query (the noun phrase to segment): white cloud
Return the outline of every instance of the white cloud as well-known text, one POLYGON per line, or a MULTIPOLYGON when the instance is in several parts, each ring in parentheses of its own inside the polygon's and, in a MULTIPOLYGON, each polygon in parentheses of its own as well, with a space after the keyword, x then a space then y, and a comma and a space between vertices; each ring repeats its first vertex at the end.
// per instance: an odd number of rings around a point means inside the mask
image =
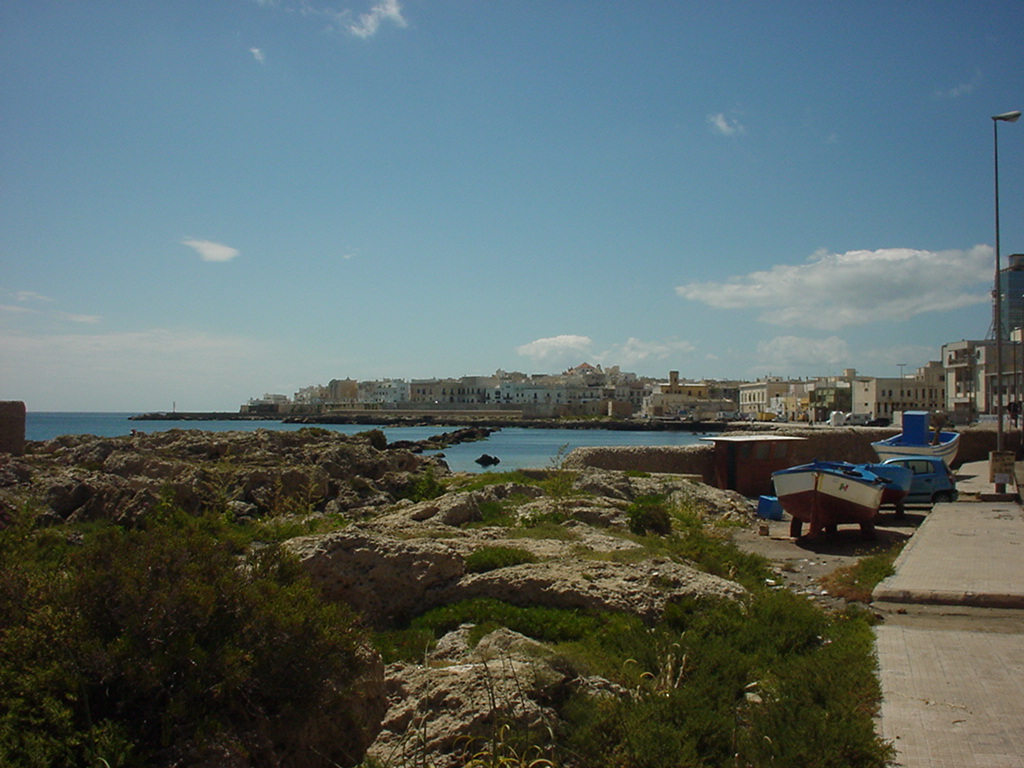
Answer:
POLYGON ((561 335, 552 337, 538 339, 518 347, 516 351, 519 355, 533 359, 537 363, 562 361, 591 354, 592 341, 589 337, 576 335, 561 335))
POLYGON ((974 76, 968 81, 948 89, 944 90, 937 90, 934 94, 936 98, 957 98, 971 94, 981 83, 983 79, 980 70, 975 70, 974 76))
POLYGON ((220 243, 206 240, 185 240, 180 243, 195 250, 204 261, 213 262, 224 262, 229 261, 238 256, 240 252, 236 249, 220 243))
POLYGON ((389 21, 400 27, 406 27, 407 23, 402 15, 400 3, 396 0, 383 0, 371 8, 369 12, 360 14, 357 22, 348 26, 349 33, 364 39, 375 35, 383 21, 389 21))
MULTIPOLYGON (((295 0, 283 3, 278 0, 255 0, 256 4, 262 7, 291 13, 296 12, 302 17, 317 20, 326 20, 325 31, 332 33, 343 32, 358 38, 366 39, 374 37, 384 23, 391 23, 398 27, 404 28, 409 25, 403 14, 400 0, 378 0, 367 12, 356 15, 351 9, 328 4, 319 4, 311 0, 295 0)), ((262 62, 262 53, 257 53, 259 49, 249 49, 262 62)))
POLYGON ((256 47, 252 47, 248 50, 253 56, 256 61, 262 65, 265 61, 265 55, 261 48, 256 47))
POLYGON ((13 293, 15 300, 19 302, 51 302, 54 300, 47 296, 31 291, 18 291, 13 293))
POLYGON ((23 314, 38 313, 38 310, 34 310, 27 307, 14 305, 0 304, 0 312, 3 312, 11 314, 23 314))
POLYGON ((607 351, 602 353, 596 358, 599 362, 620 365, 630 365, 657 360, 663 360, 673 356, 685 355, 694 352, 697 347, 688 341, 644 341, 631 337, 623 344, 614 345, 607 351))
POLYGON ((720 135, 732 137, 744 134, 746 131, 745 127, 734 118, 730 119, 723 113, 708 114, 707 121, 712 130, 720 135))
POLYGON ((675 356, 686 355, 696 350, 691 342, 674 340, 662 341, 645 341, 631 337, 626 342, 614 344, 605 351, 595 350, 593 340, 586 336, 565 334, 557 336, 538 339, 518 347, 516 351, 519 355, 531 358, 537 365, 546 365, 550 368, 559 368, 586 362, 594 364, 631 366, 643 363, 662 360, 675 356))
POLYGON ((60 312, 62 313, 57 313, 58 316, 70 322, 88 324, 94 324, 100 322, 101 316, 96 315, 76 314, 60 312))
POLYGON ((797 369, 808 369, 820 372, 834 370, 846 364, 850 357, 850 351, 846 341, 835 336, 819 339, 790 336, 779 336, 767 341, 759 342, 757 346, 757 355, 760 366, 764 369, 778 372, 791 371, 797 369))
POLYGON ((987 282, 995 253, 990 246, 976 246, 966 251, 954 250, 937 252, 900 248, 847 252, 839 255, 820 250, 801 265, 780 265, 723 282, 691 283, 675 288, 680 297, 718 308, 734 310, 758 309, 758 320, 778 326, 799 326, 828 330, 869 323, 902 320, 924 313, 945 311, 987 302, 990 297, 986 290, 968 290, 987 282))
POLYGON ((46 308, 42 309, 27 305, 50 305, 55 301, 51 298, 32 291, 16 291, 8 294, 17 303, 13 304, 0 304, 0 313, 6 313, 11 315, 30 316, 38 318, 47 318, 76 323, 98 323, 102 318, 97 315, 72 313, 46 308))

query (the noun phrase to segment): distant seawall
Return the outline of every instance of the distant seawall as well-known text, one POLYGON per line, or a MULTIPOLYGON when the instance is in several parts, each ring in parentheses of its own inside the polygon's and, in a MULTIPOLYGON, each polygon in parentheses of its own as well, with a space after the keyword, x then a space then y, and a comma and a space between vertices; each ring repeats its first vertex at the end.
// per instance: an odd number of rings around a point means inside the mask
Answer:
POLYGON ((139 421, 267 421, 280 421, 282 417, 275 415, 251 414, 242 414, 235 412, 154 412, 130 416, 128 420, 139 421))
MULTIPOLYGON (((705 482, 714 483, 715 449, 711 441, 701 445, 681 446, 633 446, 581 447, 570 452, 562 466, 571 469, 591 468, 700 475, 705 482)), ((771 433, 805 438, 794 449, 794 464, 806 463, 817 459, 867 463, 879 461, 871 443, 899 433, 895 428, 838 428, 824 427, 805 429, 766 428, 760 429, 734 424, 727 430, 730 435, 771 433)), ((987 460, 989 453, 997 448, 995 428, 978 427, 961 430, 960 448, 953 466, 957 467, 964 463, 987 460)), ((1021 433, 1016 430, 1006 432, 1005 447, 1020 453, 1021 433)))
MULTIPOLYGON (((898 434, 899 429, 891 427, 801 427, 797 425, 741 422, 684 422, 668 420, 598 419, 530 419, 502 416, 501 412, 417 411, 388 412, 362 411, 325 415, 307 415, 283 417, 279 414, 243 414, 236 412, 157 412, 131 416, 131 420, 154 421, 274 421, 305 424, 353 424, 371 426, 483 426, 493 428, 512 427, 546 429, 593 429, 635 431, 681 431, 712 434, 771 433, 804 437, 805 441, 796 449, 799 463, 816 459, 843 460, 859 463, 878 460, 870 443, 898 434)), ((681 449, 651 447, 642 451, 628 448, 587 448, 587 465, 612 469, 635 469, 640 471, 677 472, 707 475, 711 471, 695 468, 705 461, 710 463, 714 448, 709 444, 681 449), (661 469, 655 467, 678 465, 683 468, 661 469)), ((987 460, 989 452, 996 450, 996 431, 992 424, 961 428, 960 446, 954 467, 966 462, 987 460)), ((1022 441, 1020 430, 1010 429, 1005 432, 1005 448, 1020 453, 1022 441)))
POLYGON ((719 432, 729 428, 725 422, 685 422, 669 420, 580 419, 562 418, 539 419, 525 418, 500 411, 387 411, 368 410, 328 414, 291 415, 229 412, 155 412, 131 416, 130 420, 145 421, 278 421, 291 424, 349 424, 375 426, 411 426, 456 425, 484 426, 496 428, 511 427, 551 429, 595 429, 633 431, 664 431, 719 432))

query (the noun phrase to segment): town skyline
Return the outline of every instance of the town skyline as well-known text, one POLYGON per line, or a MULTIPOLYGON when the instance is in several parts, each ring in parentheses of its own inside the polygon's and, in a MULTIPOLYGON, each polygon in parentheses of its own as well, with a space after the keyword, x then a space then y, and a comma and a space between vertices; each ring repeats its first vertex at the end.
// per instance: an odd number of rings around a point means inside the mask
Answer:
MULTIPOLYGON (((232 410, 259 390, 286 393, 342 373, 357 379, 426 377, 507 369, 560 370, 586 360, 655 377, 676 369, 695 379, 754 380, 760 376, 809 377, 855 369, 883 377, 924 364, 949 340, 985 338, 990 325, 994 252, 992 116, 1024 107, 1024 73, 1015 56, 1021 22, 1019 1, 914 4, 773 2, 620 4, 424 2, 420 0, 237 0, 146 3, 11 0, 0 5, 0 135, 4 196, 0 204, 0 400, 23 400, 32 411, 232 410)), ((1024 121, 998 125, 1003 259, 1024 247, 1024 121)))

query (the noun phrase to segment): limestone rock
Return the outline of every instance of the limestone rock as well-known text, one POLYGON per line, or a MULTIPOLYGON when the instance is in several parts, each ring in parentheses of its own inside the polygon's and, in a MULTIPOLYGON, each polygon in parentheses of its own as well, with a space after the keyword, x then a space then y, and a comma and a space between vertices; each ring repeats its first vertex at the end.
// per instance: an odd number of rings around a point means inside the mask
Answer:
POLYGON ((498 599, 518 606, 543 606, 552 608, 631 612, 651 621, 657 619, 671 601, 689 597, 710 595, 736 599, 746 593, 743 587, 731 581, 702 572, 692 567, 667 560, 651 560, 627 564, 586 560, 552 561, 528 563, 462 577, 457 583, 431 597, 433 603, 447 603, 480 598, 498 599))
POLYGON ((469 492, 446 494, 434 500, 421 502, 409 508, 404 512, 411 520, 418 521, 431 520, 449 526, 460 526, 466 523, 482 519, 477 494, 469 492))
POLYGON ((540 731, 557 726, 557 717, 553 709, 540 702, 554 700, 567 685, 566 676, 547 661, 545 646, 504 628, 484 637, 475 649, 470 650, 464 640, 468 627, 460 627, 452 641, 442 638, 439 647, 458 648, 446 657, 434 655, 429 665, 391 664, 387 671, 388 709, 380 734, 367 754, 383 764, 423 764, 449 768, 465 765, 468 758, 505 724, 518 731, 528 730, 540 731))
POLYGON ((379 626, 391 625, 423 611, 429 591, 457 580, 464 572, 463 559, 456 550, 443 540, 422 539, 402 540, 365 530, 352 528, 321 536, 308 536, 290 540, 286 544, 297 556, 327 599, 344 602, 365 615, 369 621, 379 626))
POLYGON ((10 508, 40 508, 46 520, 110 519, 131 522, 146 514, 164 500, 194 514, 206 509, 221 510, 236 502, 247 505, 247 515, 272 515, 320 512, 329 509, 339 513, 362 507, 379 507, 392 504, 423 470, 429 469, 439 477, 450 473, 443 462, 401 450, 377 450, 369 438, 319 430, 208 433, 200 430, 172 430, 104 439, 88 435, 66 435, 47 442, 28 442, 24 461, 5 463, 0 476, 0 502, 10 508))

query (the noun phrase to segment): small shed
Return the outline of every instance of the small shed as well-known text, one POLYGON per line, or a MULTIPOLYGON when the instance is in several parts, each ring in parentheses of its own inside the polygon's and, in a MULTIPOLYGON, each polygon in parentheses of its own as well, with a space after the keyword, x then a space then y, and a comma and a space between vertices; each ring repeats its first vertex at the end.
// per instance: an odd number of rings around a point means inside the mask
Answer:
POLYGON ((752 498, 771 493, 773 472, 793 466, 797 463, 794 457, 797 442, 805 440, 801 437, 770 434, 751 435, 724 435, 702 438, 713 443, 715 447, 714 466, 716 486, 723 489, 734 490, 745 496, 752 498))

